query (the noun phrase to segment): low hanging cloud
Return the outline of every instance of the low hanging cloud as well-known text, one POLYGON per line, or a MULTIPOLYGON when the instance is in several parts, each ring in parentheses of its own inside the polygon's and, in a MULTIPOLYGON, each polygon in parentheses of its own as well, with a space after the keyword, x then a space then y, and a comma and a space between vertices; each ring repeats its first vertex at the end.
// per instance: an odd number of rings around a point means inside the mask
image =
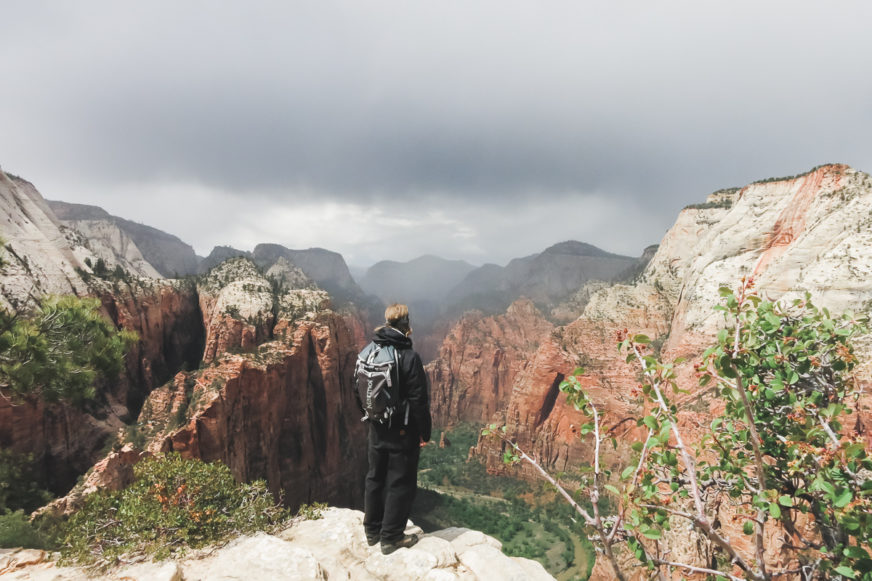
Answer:
POLYGON ((33 181, 48 197, 102 205, 112 212, 171 231, 205 252, 213 242, 243 246, 269 240, 296 247, 326 246, 365 260, 427 252, 479 261, 501 260, 542 249, 536 246, 572 237, 632 255, 659 239, 679 209, 715 190, 838 160, 872 171, 872 76, 872 37, 866 32, 872 5, 857 1, 826 5, 809 2, 733 2, 721 5, 696 2, 533 3, 516 1, 446 2, 267 2, 254 5, 158 1, 133 5, 105 0, 73 3, 30 2, 7 8, 0 24, 0 73, 6 81, 0 96, 0 165, 33 181), (208 207, 222 227, 202 228, 200 214, 208 207), (140 201, 164 199, 176 209, 171 215, 140 201), (628 234, 621 224, 648 216, 628 234), (410 220, 390 228, 384 221, 410 220))

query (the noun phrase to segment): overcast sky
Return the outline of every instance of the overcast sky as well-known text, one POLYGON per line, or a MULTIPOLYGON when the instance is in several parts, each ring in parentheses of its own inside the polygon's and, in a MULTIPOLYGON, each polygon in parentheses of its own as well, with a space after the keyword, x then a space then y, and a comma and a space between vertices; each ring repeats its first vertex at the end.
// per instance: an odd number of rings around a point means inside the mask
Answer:
POLYGON ((101 206, 111 213, 174 233, 204 255, 216 244, 250 250, 259 242, 276 242, 292 248, 324 247, 341 252, 351 265, 367 265, 379 259, 407 260, 428 253, 480 263, 504 263, 569 238, 620 253, 638 256, 646 245, 658 242, 684 205, 702 201, 711 191, 768 177, 798 173, 825 162, 841 162, 872 172, 872 2, 660 1, 619 2, 472 0, 254 2, 79 0, 75 2, 5 1, 0 26, 0 167, 32 181, 46 198, 101 206))

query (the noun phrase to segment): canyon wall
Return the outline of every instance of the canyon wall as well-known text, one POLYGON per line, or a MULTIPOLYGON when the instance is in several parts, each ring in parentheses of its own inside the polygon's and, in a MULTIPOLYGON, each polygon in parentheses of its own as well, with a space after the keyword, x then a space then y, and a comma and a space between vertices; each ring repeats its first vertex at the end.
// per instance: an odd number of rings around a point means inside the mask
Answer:
POLYGON ((366 461, 365 446, 359 445, 366 436, 351 384, 357 352, 365 342, 363 321, 355 312, 334 312, 328 294, 316 288, 277 288, 246 258, 235 258, 217 267, 197 285, 205 332, 205 350, 201 369, 178 373, 172 381, 150 393, 136 427, 143 435, 146 449, 153 453, 175 451, 186 457, 225 462, 239 480, 266 479, 271 490, 292 506, 320 500, 343 505, 360 505, 366 461))
POLYGON ((442 426, 463 422, 485 423, 507 404, 511 388, 517 375, 527 364, 537 347, 540 338, 547 335, 554 328, 528 299, 521 299, 512 304, 504 315, 486 317, 479 313, 468 313, 452 328, 442 345, 437 358, 426 367, 431 384, 431 408, 435 425, 442 426))
MULTIPOLYGON (((872 177, 842 165, 826 165, 796 177, 768 180, 712 194, 706 202, 683 209, 643 273, 633 285, 613 285, 592 291, 580 318, 539 337, 539 348, 515 376, 506 405, 492 419, 507 426, 508 435, 552 473, 567 472, 590 463, 592 455, 578 437, 578 426, 587 419, 570 407, 557 386, 578 364, 586 368, 582 383, 610 424, 626 420, 617 431, 621 445, 603 457, 607 467, 624 466, 629 444, 643 435, 634 423, 643 413, 637 389, 639 368, 628 364, 616 348, 618 334, 626 330, 651 336, 655 353, 669 361, 681 355, 691 359, 678 368, 679 385, 690 393, 674 397, 679 409, 678 420, 687 438, 698 441, 700 429, 723 404, 714 395, 698 388, 692 370, 693 359, 709 346, 724 323, 721 314, 712 309, 719 301, 718 286, 737 287, 742 276, 753 276, 760 294, 769 300, 794 299, 810 291, 815 304, 839 313, 848 310, 868 315, 872 304, 872 177)), ((537 478, 528 465, 509 470, 502 462, 503 444, 494 438, 482 438, 472 452, 493 472, 509 472, 532 479, 537 478)), ((677 526, 669 540, 674 559, 707 563, 707 549, 695 543, 687 527, 677 526)), ((872 343, 867 336, 858 342, 858 355, 864 363, 857 371, 858 378, 868 386, 872 377, 872 343)), ((451 410, 444 379, 453 377, 450 371, 434 376, 433 395, 447 400, 433 405, 451 410)), ((768 554, 777 563, 778 530, 767 526, 768 554)), ((863 410, 852 426, 869 436, 870 412, 863 410)), ((468 389, 488 393, 495 389, 490 383, 482 381, 468 389)), ((609 579, 611 572, 598 565, 594 578, 609 579)), ((432 365, 458 369, 447 358, 432 365)), ((730 523, 729 510, 719 510, 724 523, 730 523)), ((493 352, 502 346, 497 338, 487 348, 493 352)), ((741 540, 740 531, 731 532, 741 540)))
MULTIPOLYGON (((478 362, 479 371, 463 370, 465 397, 472 400, 494 393, 509 394, 502 408, 481 423, 494 422, 506 426, 508 436, 553 474, 561 473, 571 486, 574 471, 592 463, 592 451, 579 437, 579 426, 589 420, 569 406, 558 385, 578 365, 586 370, 580 381, 610 425, 617 425, 618 447, 605 452, 602 459, 606 469, 622 470, 631 454, 629 445, 645 436, 635 422, 643 415, 638 366, 627 363, 616 347, 619 333, 641 333, 653 338, 653 352, 668 361, 683 355, 690 360, 677 368, 680 386, 689 393, 674 395, 680 427, 689 442, 699 441, 704 427, 724 406, 716 394, 698 387, 692 368, 694 361, 712 342, 725 321, 713 308, 720 300, 718 288, 724 284, 735 289, 743 276, 753 276, 761 296, 772 300, 797 298, 810 291, 815 304, 839 313, 848 310, 868 316, 872 310, 872 177, 842 165, 826 165, 799 176, 764 181, 713 193, 706 201, 683 209, 634 284, 590 285, 580 290, 576 303, 585 305, 580 317, 565 326, 542 332, 532 343, 538 346, 518 367, 510 386, 494 385, 487 361, 478 362)), ((454 401, 453 387, 465 361, 456 355, 467 349, 464 338, 478 336, 473 321, 452 331, 430 368, 435 409, 441 410, 440 421, 444 424, 470 419, 454 401)), ((698 564, 711 563, 712 549, 699 541, 684 522, 676 522, 668 537, 671 559, 698 564)), ((501 459, 506 446, 494 437, 481 438, 470 453, 484 462, 491 473, 509 473, 536 481, 539 477, 527 463, 508 468, 501 459)), ((738 549, 751 556, 750 539, 735 528, 732 509, 726 505, 710 508, 738 549)), ((868 392, 872 377, 872 338, 866 336, 855 343, 862 363, 855 374, 868 392)), ((766 560, 771 564, 781 563, 782 531, 772 523, 766 527, 766 560)), ((850 428, 862 433, 871 448, 870 398, 867 394, 850 428)), ((495 353, 512 343, 502 336, 480 333, 486 344, 475 346, 479 352, 495 353)), ((598 559, 592 579, 613 579, 610 568, 598 559)), ((570 303, 551 312, 572 312, 570 303)))
POLYGON ((292 325, 285 339, 262 344, 254 354, 223 355, 215 364, 197 372, 179 374, 175 381, 153 392, 145 404, 139 424, 148 436, 148 449, 153 452, 177 451, 185 457, 224 462, 239 480, 266 479, 271 490, 291 506, 322 500, 346 506, 359 506, 362 499, 362 478, 366 468, 365 432, 350 384, 358 347, 363 339, 354 332, 359 327, 333 312, 322 311, 292 325))
POLYGON ((37 474, 54 493, 64 493, 101 455, 118 430, 137 413, 147 391, 173 376, 184 364, 199 360, 197 336, 203 333, 195 291, 181 284, 130 277, 126 280, 109 280, 96 277, 85 259, 93 265, 98 259, 83 234, 62 224, 33 185, 23 179, 0 172, 0 206, 3 212, 0 234, 5 243, 0 270, 0 307, 25 311, 38 299, 49 294, 69 294, 100 297, 105 314, 117 325, 138 332, 140 340, 128 355, 125 372, 118 380, 100 383, 98 399, 81 408, 30 400, 15 401, 0 397, 0 447, 21 454, 31 454, 37 474))
POLYGON ((32 298, 47 294, 84 294, 88 292, 88 286, 76 270, 84 265, 74 253, 61 224, 53 214, 40 194, 32 184, 20 178, 0 172, 0 235, 4 243, 2 258, 4 263, 0 280, 0 307, 25 303, 32 298))
MULTIPOLYGON (((704 203, 685 208, 661 242, 653 258, 634 284, 607 286, 591 293, 582 315, 571 324, 538 335, 538 348, 515 376, 511 386, 493 386, 486 361, 478 375, 466 370, 468 393, 509 392, 508 402, 493 418, 508 425, 509 434, 524 448, 538 454, 547 468, 559 471, 582 462, 587 453, 576 436, 580 415, 569 407, 556 386, 579 364, 587 370, 583 379, 595 401, 617 419, 640 416, 639 399, 633 396, 638 370, 626 364, 616 348, 618 331, 648 334, 666 359, 698 355, 710 344, 723 320, 712 308, 718 301, 719 285, 735 287, 742 276, 754 275, 760 292, 769 299, 793 298, 808 290, 817 304, 838 312, 850 309, 869 312, 872 295, 872 177, 842 165, 826 165, 796 177, 754 183, 744 187, 716 192, 704 203)), ((449 336, 442 348, 447 355, 432 362, 434 408, 448 411, 443 420, 448 423, 464 418, 452 401, 453 387, 463 362, 455 355, 464 345, 449 336)), ((686 367, 679 372, 691 394, 681 399, 687 414, 709 411, 686 367)), ((493 471, 503 471, 500 447, 485 439, 475 449, 493 471)), ((496 352, 503 348, 504 338, 491 336, 483 351, 496 352)), ((865 359, 872 357, 872 350, 861 341, 865 359)), ((860 373, 870 375, 868 364, 860 373)), ((465 336, 475 332, 464 328, 465 336)))
MULTIPOLYGON (((98 399, 82 408, 0 398, 0 447, 32 456, 40 474, 55 493, 64 493, 120 439, 134 444, 98 463, 83 488, 94 490, 87 483, 111 487, 123 484, 143 447, 151 452, 175 450, 189 457, 224 461, 239 479, 266 478, 271 489, 292 505, 316 500, 359 506, 365 465, 365 436, 350 384, 354 362, 369 326, 352 303, 333 311, 331 298, 284 255, 274 257, 267 274, 245 257, 227 261, 195 280, 158 279, 155 270, 143 267, 142 255, 111 216, 91 215, 100 208, 57 206, 67 211, 68 224, 59 221, 31 183, 0 173, 0 206, 6 211, 0 232, 6 244, 0 290, 5 308, 25 307, 48 293, 99 297, 105 314, 119 327, 137 332, 139 340, 128 354, 123 376, 98 386, 98 399), (102 277, 93 268, 102 257, 111 271, 102 277), (122 277, 111 274, 113 263, 128 271, 122 277)), ((329 273, 337 270, 335 254, 308 250, 306 268, 315 269, 322 254, 331 260, 322 270, 329 273)))
POLYGON ((48 404, 35 400, 15 401, 0 397, 0 447, 22 454, 32 454, 38 474, 54 493, 65 493, 85 471, 101 457, 120 429, 138 414, 140 406, 151 389, 169 379, 184 366, 196 366, 202 352, 202 327, 195 289, 167 281, 156 281, 135 286, 125 286, 117 291, 97 290, 105 311, 117 326, 138 332, 139 340, 127 355, 125 369, 121 376, 111 381, 102 381, 98 386, 98 398, 80 408, 61 404, 48 404))

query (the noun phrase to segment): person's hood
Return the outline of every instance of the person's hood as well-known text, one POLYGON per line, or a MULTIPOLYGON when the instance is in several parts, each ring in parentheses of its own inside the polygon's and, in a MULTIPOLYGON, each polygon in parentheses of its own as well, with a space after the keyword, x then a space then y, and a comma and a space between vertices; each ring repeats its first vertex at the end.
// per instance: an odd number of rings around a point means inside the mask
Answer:
POLYGON ((380 345, 391 344, 398 348, 412 348, 412 340, 397 329, 389 326, 383 326, 375 330, 373 337, 373 341, 380 345))

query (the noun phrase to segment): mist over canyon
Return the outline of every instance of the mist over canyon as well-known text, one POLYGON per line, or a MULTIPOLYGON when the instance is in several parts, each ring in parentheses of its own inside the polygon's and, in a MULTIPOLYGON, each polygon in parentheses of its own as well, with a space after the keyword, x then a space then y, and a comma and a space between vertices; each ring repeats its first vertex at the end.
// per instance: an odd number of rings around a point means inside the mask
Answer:
MULTIPOLYGON (((408 262, 380 261, 355 278, 340 254, 319 248, 295 250, 263 242, 250 251, 218 246, 204 259, 180 238, 109 214, 97 207, 46 201, 28 181, 0 172, 0 201, 6 264, 0 279, 3 306, 14 310, 50 293, 97 297, 113 323, 140 335, 120 379, 100 385, 98 400, 82 409, 30 400, 18 405, 0 398, 0 448, 33 455, 45 484, 62 497, 88 472, 73 494, 57 502, 57 510, 72 510, 87 490, 124 486, 132 464, 145 454, 176 451, 186 457, 223 461, 240 481, 261 478, 291 506, 323 500, 340 506, 360 507, 366 450, 353 444, 365 437, 350 385, 354 358, 381 317, 384 304, 399 300, 410 305, 415 344, 427 361, 434 419, 439 427, 497 422, 550 472, 569 472, 586 464, 590 452, 577 437, 583 419, 557 387, 581 363, 591 397, 613 416, 636 419, 644 413, 632 393, 638 374, 615 349, 615 335, 625 329, 651 336, 664 358, 697 357, 722 327, 714 307, 719 287, 753 274, 762 293, 772 299, 796 297, 811 291, 816 303, 835 312, 872 310, 872 177, 845 165, 824 165, 797 176, 767 180, 716 192, 681 211, 659 245, 639 249, 640 257, 618 256, 579 241, 565 241, 504 265, 479 265, 427 255, 408 262)), ((718 394, 698 388, 689 364, 678 368, 679 382, 689 392, 678 399, 680 421, 688 427, 704 421, 718 404, 718 394)), ((469 453, 492 472, 536 479, 529 467, 509 468, 502 461, 504 448, 483 437, 469 453)), ((861 384, 872 387, 872 341, 859 343, 861 384)), ((710 555, 678 534, 674 550, 689 561, 704 562, 710 555)), ((623 444, 607 462, 617 464, 639 431, 631 421, 620 434, 623 444)), ((855 421, 868 446, 872 419, 865 410, 855 421)), ((610 578, 598 561, 593 577, 610 578)))

